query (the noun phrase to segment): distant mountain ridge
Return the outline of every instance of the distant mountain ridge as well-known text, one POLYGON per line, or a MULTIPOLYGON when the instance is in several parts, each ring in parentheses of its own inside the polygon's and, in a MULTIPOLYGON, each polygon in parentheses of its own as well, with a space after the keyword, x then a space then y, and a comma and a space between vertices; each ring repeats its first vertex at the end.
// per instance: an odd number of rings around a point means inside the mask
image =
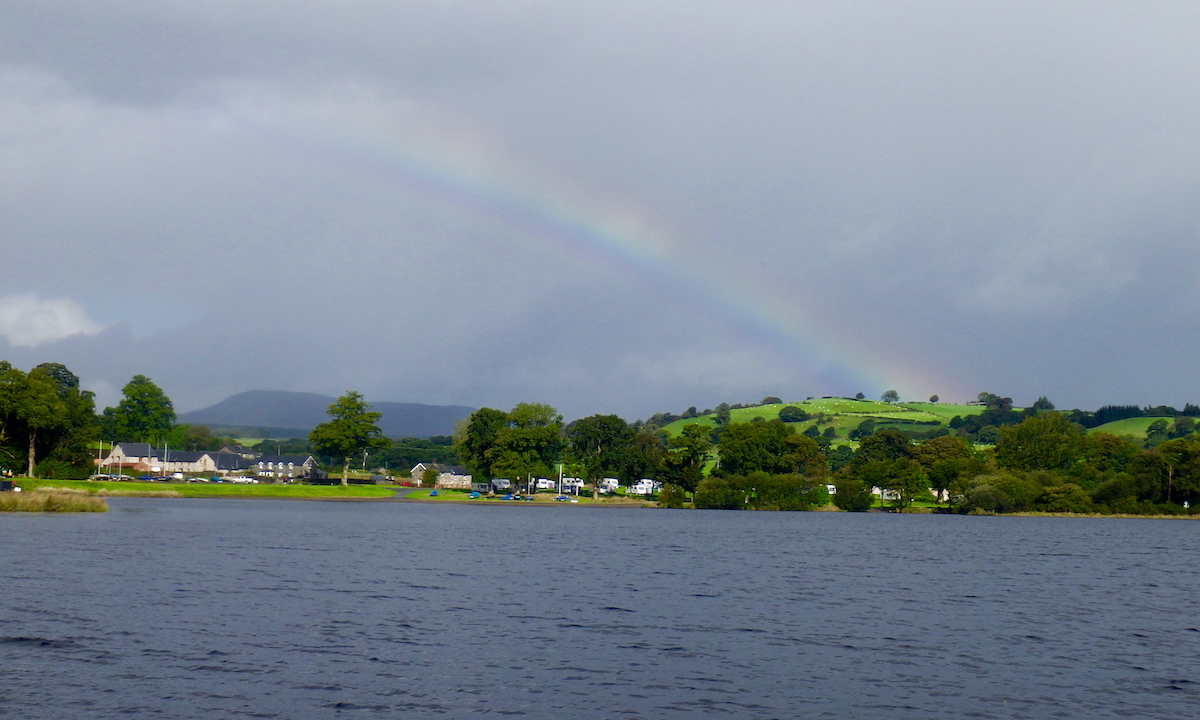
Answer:
MULTIPOLYGON (((294 430, 297 436, 305 435, 318 424, 328 420, 326 410, 337 398, 314 393, 280 391, 254 390, 236 394, 211 406, 178 415, 178 422, 182 424, 203 424, 212 427, 245 428, 264 428, 294 430)), ((369 402, 373 410, 384 414, 379 425, 385 436, 395 438, 410 436, 421 437, 452 434, 455 422, 470 415, 476 409, 464 406, 447 406, 392 402, 369 402)))

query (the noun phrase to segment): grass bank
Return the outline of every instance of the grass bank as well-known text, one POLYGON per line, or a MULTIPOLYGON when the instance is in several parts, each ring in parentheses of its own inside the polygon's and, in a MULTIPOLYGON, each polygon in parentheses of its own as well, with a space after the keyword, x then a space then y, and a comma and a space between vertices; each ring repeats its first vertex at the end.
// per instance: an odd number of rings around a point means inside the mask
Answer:
POLYGON ((0 512, 106 512, 108 508, 105 499, 85 493, 53 491, 40 488, 27 492, 0 492, 0 512))
POLYGON ((1068 518, 1110 518, 1133 519, 1169 519, 1196 520, 1200 519, 1200 515, 1189 515, 1181 514, 1177 515, 1165 514, 1143 514, 1113 513, 1109 514, 1099 513, 1040 512, 1017 512, 1019 513, 996 514, 997 516, 1020 517, 1045 517, 1068 518))
POLYGON ((391 486, 353 485, 347 487, 315 485, 274 485, 270 484, 246 485, 227 483, 156 483, 72 481, 48 479, 44 480, 20 478, 16 484, 26 490, 49 487, 97 496, 219 498, 312 499, 381 499, 393 497, 396 488, 391 486))

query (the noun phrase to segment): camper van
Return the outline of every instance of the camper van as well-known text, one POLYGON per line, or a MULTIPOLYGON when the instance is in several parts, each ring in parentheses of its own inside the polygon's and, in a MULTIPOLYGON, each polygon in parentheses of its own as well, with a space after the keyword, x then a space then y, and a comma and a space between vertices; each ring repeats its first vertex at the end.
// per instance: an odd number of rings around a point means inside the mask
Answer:
POLYGON ((661 484, 651 479, 643 478, 631 487, 631 493, 640 496, 649 496, 661 488, 661 484))

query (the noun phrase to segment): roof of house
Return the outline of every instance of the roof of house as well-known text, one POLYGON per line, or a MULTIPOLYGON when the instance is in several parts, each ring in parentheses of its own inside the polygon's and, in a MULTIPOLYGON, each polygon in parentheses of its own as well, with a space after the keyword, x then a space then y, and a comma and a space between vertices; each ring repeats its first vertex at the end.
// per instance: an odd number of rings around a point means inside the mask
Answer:
POLYGON ((197 462, 207 455, 211 456, 211 453, 204 451, 192 451, 174 450, 169 448, 165 450, 156 450, 154 456, 166 462, 197 462))
POLYGON ((237 454, 224 452, 210 452, 209 455, 218 470, 241 470, 246 469, 252 466, 252 461, 248 460, 237 454))
POLYGON ((418 463, 413 469, 414 472, 419 468, 433 469, 440 473, 449 473, 455 475, 469 475, 470 473, 467 467, 456 465, 447 465, 435 463, 418 463))
POLYGON ((158 448, 153 448, 147 443, 128 443, 122 442, 115 445, 114 450, 118 446, 126 457, 157 457, 158 448))
POLYGON ((301 465, 310 460, 316 461, 312 455, 262 455, 255 460, 259 463, 272 463, 276 464, 285 463, 283 464, 291 463, 295 465, 301 465))

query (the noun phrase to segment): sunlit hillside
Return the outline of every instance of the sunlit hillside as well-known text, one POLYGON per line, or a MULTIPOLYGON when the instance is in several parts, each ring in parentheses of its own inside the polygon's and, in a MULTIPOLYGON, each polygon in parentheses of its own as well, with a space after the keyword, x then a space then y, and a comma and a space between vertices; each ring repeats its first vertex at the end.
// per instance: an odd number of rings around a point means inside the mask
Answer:
MULTIPOLYGON (((837 439, 846 440, 850 431, 869 418, 874 419, 878 429, 889 427, 913 431, 924 431, 947 425, 953 417, 980 414, 986 409, 981 405, 957 405, 922 402, 894 403, 847 398, 830 397, 809 399, 801 402, 770 404, 730 409, 730 422, 752 422, 756 417, 766 421, 779 419, 781 409, 794 406, 811 417, 807 420, 787 423, 802 432, 815 425, 823 435, 827 428, 833 427, 837 439)), ((685 425, 694 424, 716 425, 715 413, 691 418, 675 420, 663 428, 672 435, 678 433, 685 425)))

